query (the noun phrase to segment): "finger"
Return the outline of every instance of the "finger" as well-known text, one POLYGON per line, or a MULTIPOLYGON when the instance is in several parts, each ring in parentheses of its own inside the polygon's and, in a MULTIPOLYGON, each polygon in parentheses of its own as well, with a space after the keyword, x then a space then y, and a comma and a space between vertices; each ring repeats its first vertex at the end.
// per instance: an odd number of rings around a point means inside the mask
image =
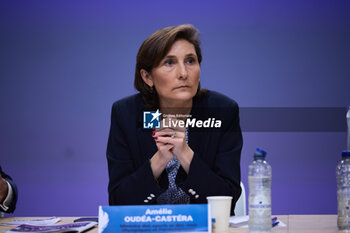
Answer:
POLYGON ((183 143, 184 139, 183 138, 179 138, 163 137, 158 137, 157 142, 160 142, 164 144, 168 144, 177 145, 183 143))
POLYGON ((169 151, 175 146, 171 144, 167 144, 163 146, 163 150, 164 149, 168 151, 169 151))
POLYGON ((153 132, 173 132, 175 129, 171 127, 165 127, 163 128, 157 129, 153 132))
POLYGON ((172 153, 171 150, 173 149, 173 145, 169 144, 165 145, 163 145, 159 146, 158 150, 163 153, 168 153, 166 152, 172 153))
POLYGON ((163 143, 163 142, 156 141, 156 145, 159 149, 161 146, 169 145, 167 143, 163 143))
POLYGON ((169 144, 170 143, 172 139, 169 137, 157 137, 156 142, 158 143, 169 144))
POLYGON ((160 141, 158 137, 156 141, 155 139, 156 145, 158 148, 162 146, 166 146, 165 145, 167 146, 170 145, 172 148, 174 145, 173 143, 169 143, 166 139, 165 142, 163 139, 171 138, 169 137, 163 137, 163 138, 162 137, 160 141))
POLYGON ((170 137, 175 134, 173 133, 176 131, 172 131, 170 132, 158 132, 154 133, 154 137, 170 137))
POLYGON ((154 134, 154 138, 166 137, 170 138, 168 137, 173 138, 185 138, 186 135, 185 132, 182 132, 175 131, 171 132, 157 133, 154 134))

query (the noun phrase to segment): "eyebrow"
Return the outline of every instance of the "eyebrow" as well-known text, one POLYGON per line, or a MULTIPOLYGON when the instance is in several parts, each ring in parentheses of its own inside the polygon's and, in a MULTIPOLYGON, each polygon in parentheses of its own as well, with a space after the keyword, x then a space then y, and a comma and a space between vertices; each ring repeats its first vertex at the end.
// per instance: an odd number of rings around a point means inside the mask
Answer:
MULTIPOLYGON (((173 59, 177 57, 173 55, 172 55, 168 55, 166 56, 161 60, 168 59, 170 59, 168 58, 173 59)), ((185 57, 194 57, 192 56, 197 57, 196 54, 190 53, 188 54, 186 54, 185 57)))

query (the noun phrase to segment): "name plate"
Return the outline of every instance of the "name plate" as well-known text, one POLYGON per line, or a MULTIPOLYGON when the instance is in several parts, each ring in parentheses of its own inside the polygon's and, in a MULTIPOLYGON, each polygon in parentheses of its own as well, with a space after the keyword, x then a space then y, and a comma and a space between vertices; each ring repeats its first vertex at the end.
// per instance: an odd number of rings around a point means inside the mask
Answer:
POLYGON ((131 232, 211 232, 211 223, 208 219, 208 204, 187 204, 183 205, 145 205, 123 206, 99 206, 99 233, 131 232))

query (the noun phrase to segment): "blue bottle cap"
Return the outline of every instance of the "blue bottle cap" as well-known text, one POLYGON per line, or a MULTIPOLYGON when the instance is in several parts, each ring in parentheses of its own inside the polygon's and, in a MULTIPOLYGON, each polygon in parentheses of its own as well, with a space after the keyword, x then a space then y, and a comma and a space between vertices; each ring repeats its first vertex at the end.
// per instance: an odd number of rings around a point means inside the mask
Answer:
POLYGON ((266 157, 266 153, 267 155, 266 151, 263 150, 259 148, 256 148, 256 150, 254 154, 254 157, 257 158, 262 158, 266 157))
POLYGON ((342 152, 342 157, 350 157, 350 150, 346 150, 342 152))

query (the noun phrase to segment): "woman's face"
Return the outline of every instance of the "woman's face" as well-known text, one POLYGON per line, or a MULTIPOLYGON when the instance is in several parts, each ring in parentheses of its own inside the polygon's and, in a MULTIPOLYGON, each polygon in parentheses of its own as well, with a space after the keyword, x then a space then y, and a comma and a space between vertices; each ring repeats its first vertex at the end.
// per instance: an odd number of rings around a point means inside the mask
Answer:
POLYGON ((169 106, 181 102, 191 101, 197 91, 199 83, 200 73, 200 67, 194 46, 186 40, 180 39, 173 44, 170 50, 157 67, 153 68, 151 73, 146 75, 149 77, 143 80, 150 86, 154 85, 159 97, 160 104, 164 106, 169 106))

